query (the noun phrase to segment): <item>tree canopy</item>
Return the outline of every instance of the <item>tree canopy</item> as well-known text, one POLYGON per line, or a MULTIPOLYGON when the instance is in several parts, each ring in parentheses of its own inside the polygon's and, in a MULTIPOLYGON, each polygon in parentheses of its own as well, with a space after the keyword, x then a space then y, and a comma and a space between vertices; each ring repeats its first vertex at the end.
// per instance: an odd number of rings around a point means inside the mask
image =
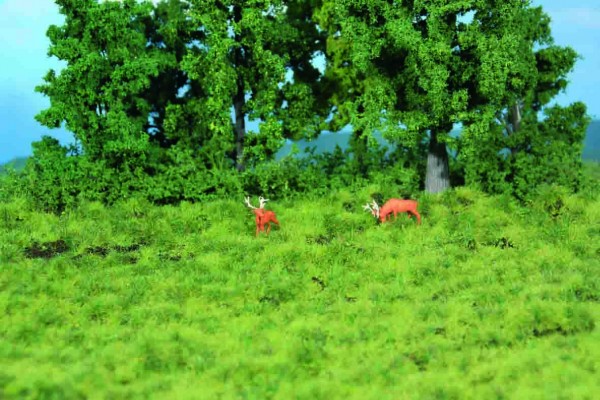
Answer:
POLYGON ((331 176, 333 163, 346 163, 348 154, 317 159, 284 173, 265 172, 285 139, 314 138, 325 128, 336 131, 350 124, 354 132, 351 152, 357 167, 346 171, 369 179, 386 168, 391 176, 413 171, 422 189, 436 194, 455 184, 474 185, 491 192, 508 192, 522 197, 532 187, 542 183, 559 183, 576 190, 583 136, 589 119, 582 103, 559 108, 551 102, 568 85, 567 77, 578 57, 574 49, 553 44, 549 19, 542 9, 522 0, 423 0, 401 1, 365 0, 218 0, 107 1, 89 0, 55 0, 66 22, 47 29, 51 44, 48 54, 67 63, 60 72, 50 70, 37 90, 50 99, 51 105, 35 118, 48 127, 64 126, 75 135, 76 147, 58 151, 54 142, 36 146, 30 172, 39 179, 44 158, 65 159, 83 183, 72 192, 110 201, 136 192, 161 203, 200 198, 205 194, 244 191, 256 180, 285 179, 285 187, 304 179, 292 177, 302 169, 331 176), (377 150, 371 136, 380 131, 395 145, 391 156, 377 150), (463 126, 459 137, 449 135, 454 126, 463 126), (250 121, 257 129, 247 129, 250 121), (565 166, 571 173, 559 172, 565 166))

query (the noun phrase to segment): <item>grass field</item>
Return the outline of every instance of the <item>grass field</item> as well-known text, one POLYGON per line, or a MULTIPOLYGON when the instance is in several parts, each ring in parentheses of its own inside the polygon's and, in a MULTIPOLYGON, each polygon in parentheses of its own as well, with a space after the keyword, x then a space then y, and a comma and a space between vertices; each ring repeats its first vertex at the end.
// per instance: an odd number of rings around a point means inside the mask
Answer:
POLYGON ((282 229, 273 228, 269 237, 254 238, 254 217, 239 199, 158 208, 133 200, 109 209, 91 202, 59 217, 29 211, 22 201, 0 205, 0 399, 151 398, 206 399, 593 399, 600 393, 600 199, 581 196, 545 197, 525 208, 504 197, 490 197, 465 189, 420 198, 421 227, 405 217, 381 226, 361 208, 372 191, 369 187, 357 195, 342 191, 318 200, 272 201, 266 206, 276 212, 282 229))

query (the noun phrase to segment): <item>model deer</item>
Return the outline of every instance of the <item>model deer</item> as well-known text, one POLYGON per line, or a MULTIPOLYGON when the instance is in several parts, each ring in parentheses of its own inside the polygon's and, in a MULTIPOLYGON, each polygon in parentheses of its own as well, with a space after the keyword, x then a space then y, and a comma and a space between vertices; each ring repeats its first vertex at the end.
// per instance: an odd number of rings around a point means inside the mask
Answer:
POLYGON ((265 203, 270 200, 263 198, 262 195, 259 199, 259 206, 258 208, 251 205, 249 197, 245 197, 245 203, 252 211, 255 215, 256 233, 256 237, 258 237, 260 231, 264 231, 265 225, 267 225, 266 235, 268 235, 270 231, 271 227, 271 221, 279 226, 279 222, 276 218, 276 214, 272 211, 266 210, 264 208, 265 203))
POLYGON ((397 218, 397 214, 407 212, 409 219, 411 214, 416 217, 418 224, 421 224, 421 217, 417 210, 418 202, 414 200, 392 199, 389 200, 380 208, 374 199, 371 205, 367 203, 364 207, 364 209, 371 212, 373 216, 379 219, 381 223, 385 222, 393 213, 395 219, 397 218))

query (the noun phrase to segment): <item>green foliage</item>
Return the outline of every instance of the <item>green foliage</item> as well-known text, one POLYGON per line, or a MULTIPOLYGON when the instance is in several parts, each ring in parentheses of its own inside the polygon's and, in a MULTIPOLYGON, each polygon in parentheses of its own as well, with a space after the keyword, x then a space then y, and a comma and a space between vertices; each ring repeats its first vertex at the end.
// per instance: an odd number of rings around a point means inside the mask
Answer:
POLYGON ((468 125, 463 132, 456 165, 464 171, 466 184, 476 187, 490 193, 509 193, 523 200, 537 189, 540 185, 558 185, 573 191, 582 189, 583 170, 582 157, 582 145, 585 133, 590 120, 586 113, 586 107, 581 103, 575 103, 567 107, 553 106, 544 109, 545 117, 542 121, 525 121, 517 131, 510 135, 505 135, 502 128, 495 124, 480 123, 468 125))
POLYGON ((600 196, 600 162, 588 161, 584 162, 582 183, 580 193, 585 196, 592 199, 600 196))
MULTIPOLYGON (((351 123, 355 132, 354 147, 360 148, 359 137, 380 128, 389 139, 415 150, 424 140, 430 143, 425 182, 426 191, 435 191, 449 180, 456 184, 468 183, 492 192, 512 191, 521 196, 535 180, 554 177, 558 158, 571 160, 581 142, 579 127, 586 125, 587 116, 578 103, 569 106, 570 122, 557 125, 547 120, 538 122, 537 114, 543 110, 549 114, 561 113, 546 107, 550 101, 566 87, 566 77, 573 67, 578 56, 572 48, 553 45, 548 17, 541 8, 522 1, 496 2, 440 2, 436 1, 392 3, 381 1, 323 1, 315 16, 328 33, 326 78, 333 90, 331 101, 335 111, 331 123, 335 129, 351 123), (520 143, 529 139, 526 158, 531 162, 507 160, 503 152, 517 153, 520 143), (455 122, 465 125, 467 134, 456 139, 447 136, 455 122), (564 138, 572 134, 573 142, 563 148, 553 131, 563 131, 564 138), (447 150, 459 148, 459 159, 447 161, 447 150), (540 168, 526 177, 529 167, 536 163, 540 168), (450 174, 444 174, 444 164, 450 164, 450 174), (553 147, 553 156, 546 156, 549 146, 553 147), (544 168, 550 172, 543 177, 538 176, 544 168)), ((571 162, 567 168, 577 175, 581 168, 571 162)), ((563 186, 571 176, 553 182, 563 186)))
POLYGON ((64 126, 73 133, 78 148, 68 149, 45 139, 39 143, 24 184, 15 173, 4 180, 14 182, 15 189, 2 190, 4 198, 26 191, 36 208, 60 213, 82 199, 110 204, 133 196, 160 205, 247 193, 285 198, 308 193, 319 195, 331 189, 350 187, 356 192, 370 182, 382 186, 390 196, 442 190, 451 182, 493 193, 508 193, 526 201, 539 185, 557 185, 574 191, 592 187, 582 180, 581 145, 589 121, 584 104, 576 103, 563 108, 548 105, 565 87, 578 55, 572 48, 553 45, 548 17, 541 8, 522 1, 390 2, 377 0, 307 1, 220 2, 165 0, 159 2, 74 0, 55 0, 66 22, 48 29, 49 54, 67 63, 59 73, 50 70, 37 90, 49 98, 51 106, 36 117, 46 127, 64 126), (272 162, 285 139, 314 138, 324 127, 337 131, 351 124, 350 152, 337 149, 330 154, 272 162), (382 134, 394 147, 389 153, 375 144, 374 133, 382 134), (465 127, 459 138, 448 135, 455 122, 465 127), (257 132, 246 132, 246 120, 259 122, 257 132), (314 60, 324 56, 326 69, 321 73, 314 60))
POLYGON ((576 102, 566 107, 548 106, 552 99, 567 87, 567 75, 573 68, 578 56, 574 49, 554 45, 550 33, 550 20, 540 7, 531 7, 527 3, 517 4, 508 3, 504 14, 500 18, 484 17, 482 28, 491 34, 480 43, 486 47, 484 68, 489 72, 481 76, 478 93, 489 101, 482 114, 467 122, 466 135, 461 144, 460 162, 465 174, 465 182, 493 193, 509 192, 522 199, 535 192, 537 185, 559 185, 575 190, 579 189, 581 178, 581 146, 590 120, 584 104, 576 102))
POLYGON ((147 46, 146 19, 152 10, 151 4, 129 0, 118 2, 99 2, 88 0, 57 0, 61 13, 66 16, 64 26, 53 25, 47 30, 51 46, 48 54, 68 63, 59 74, 52 70, 44 77, 44 84, 35 89, 50 98, 51 106, 36 116, 39 122, 48 127, 58 127, 63 124, 75 135, 87 157, 94 161, 104 159, 111 165, 121 166, 127 157, 136 156, 143 152, 147 139, 143 134, 148 121, 151 105, 145 95, 151 84, 151 79, 157 77, 171 62, 166 54, 147 46))
POLYGON ((295 2, 291 4, 278 0, 251 3, 235 0, 228 0, 217 6, 208 1, 191 1, 189 17, 204 33, 202 51, 186 53, 182 65, 183 71, 199 83, 205 90, 206 100, 204 106, 210 118, 210 127, 232 138, 236 145, 229 154, 239 171, 252 166, 257 162, 270 160, 281 145, 282 137, 293 138, 314 135, 322 115, 327 113, 318 100, 319 84, 319 71, 310 63, 314 55, 322 46, 316 25, 305 19, 311 11, 311 2, 295 2), (260 121, 258 134, 246 135, 245 119, 260 121), (230 113, 233 106, 235 124, 231 123, 230 113))
POLYGON ((6 202, 10 201, 15 198, 20 197, 25 197, 26 193, 24 182, 23 173, 8 167, 4 173, 0 174, 0 202, 6 202))
POLYGON ((55 139, 45 135, 41 141, 32 143, 33 154, 27 161, 21 184, 34 208, 48 212, 60 213, 75 204, 76 198, 79 193, 82 176, 77 164, 79 160, 74 154, 77 149, 64 147, 55 139))
POLYGON ((399 398, 592 398, 598 389, 600 279, 597 272, 600 201, 551 189, 539 193, 540 199, 560 197, 566 206, 554 217, 541 202, 525 208, 509 196, 490 196, 469 188, 446 191, 442 196, 418 195, 424 224, 418 226, 402 215, 395 222, 379 225, 361 207, 373 194, 387 189, 374 184, 359 191, 341 190, 299 200, 271 200, 266 207, 276 212, 282 226, 267 237, 254 238, 254 217, 243 204, 242 198, 156 207, 144 200, 128 199, 108 208, 99 202, 86 202, 58 216, 30 210, 22 201, 0 202, 0 337, 0 398, 152 397, 181 398, 213 397, 394 399, 399 398))
POLYGON ((578 190, 581 184, 582 174, 582 144, 590 119, 586 114, 586 106, 581 103, 575 103, 565 108, 557 106, 546 109, 546 117, 532 133, 522 132, 518 150, 509 161, 512 168, 513 189, 518 196, 523 196, 529 190, 541 184, 550 184, 561 185, 572 190, 578 190))
POLYGON ((355 191, 360 190, 370 183, 384 187, 391 198, 400 195, 409 196, 418 192, 423 184, 418 172, 403 154, 395 154, 385 155, 387 148, 375 147, 367 148, 363 158, 369 167, 366 176, 361 173, 361 165, 356 161, 356 157, 351 150, 342 151, 337 145, 334 151, 315 155, 314 148, 307 149, 302 157, 287 156, 278 161, 262 163, 244 172, 241 177, 242 184, 245 193, 258 196, 289 197, 308 195, 319 196, 331 190, 337 190, 350 187, 355 191), (407 167, 401 168, 404 163, 407 167), (400 160, 405 161, 401 165, 400 160))
POLYGON ((324 192, 327 187, 327 177, 322 174, 314 165, 301 160, 290 158, 277 162, 263 163, 252 169, 246 170, 242 177, 244 192, 250 195, 273 197, 286 197, 303 193, 315 193, 324 192))

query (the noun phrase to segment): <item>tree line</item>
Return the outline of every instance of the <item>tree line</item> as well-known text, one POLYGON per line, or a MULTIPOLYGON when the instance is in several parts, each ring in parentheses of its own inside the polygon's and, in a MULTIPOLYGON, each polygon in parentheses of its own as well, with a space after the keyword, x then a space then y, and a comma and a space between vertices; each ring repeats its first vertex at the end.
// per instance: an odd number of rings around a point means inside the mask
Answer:
POLYGON ((197 199, 214 194, 239 193, 277 195, 369 181, 387 182, 409 193, 420 190, 436 193, 455 185, 470 185, 492 193, 509 193, 521 198, 539 184, 559 184, 576 191, 580 181, 582 143, 589 120, 584 103, 576 102, 565 107, 551 104, 556 95, 565 89, 578 56, 571 47, 554 45, 547 13, 525 0, 185 0, 137 1, 55 0, 65 23, 48 27, 47 35, 51 43, 48 54, 66 63, 61 72, 50 70, 36 90, 50 99, 50 107, 35 116, 42 125, 53 128, 64 127, 74 134, 75 145, 63 146, 49 136, 33 144, 33 154, 20 181, 45 209, 62 209, 80 197, 110 202, 136 193, 160 204, 197 199), (277 162, 273 158, 286 139, 312 139, 325 130, 337 131, 349 125, 353 128, 349 151, 277 162), (388 153, 378 147, 372 136, 379 131, 395 147, 388 153), (459 138, 448 135, 456 124, 463 126, 459 138), (254 121, 259 128, 249 131, 246 121, 254 121))

